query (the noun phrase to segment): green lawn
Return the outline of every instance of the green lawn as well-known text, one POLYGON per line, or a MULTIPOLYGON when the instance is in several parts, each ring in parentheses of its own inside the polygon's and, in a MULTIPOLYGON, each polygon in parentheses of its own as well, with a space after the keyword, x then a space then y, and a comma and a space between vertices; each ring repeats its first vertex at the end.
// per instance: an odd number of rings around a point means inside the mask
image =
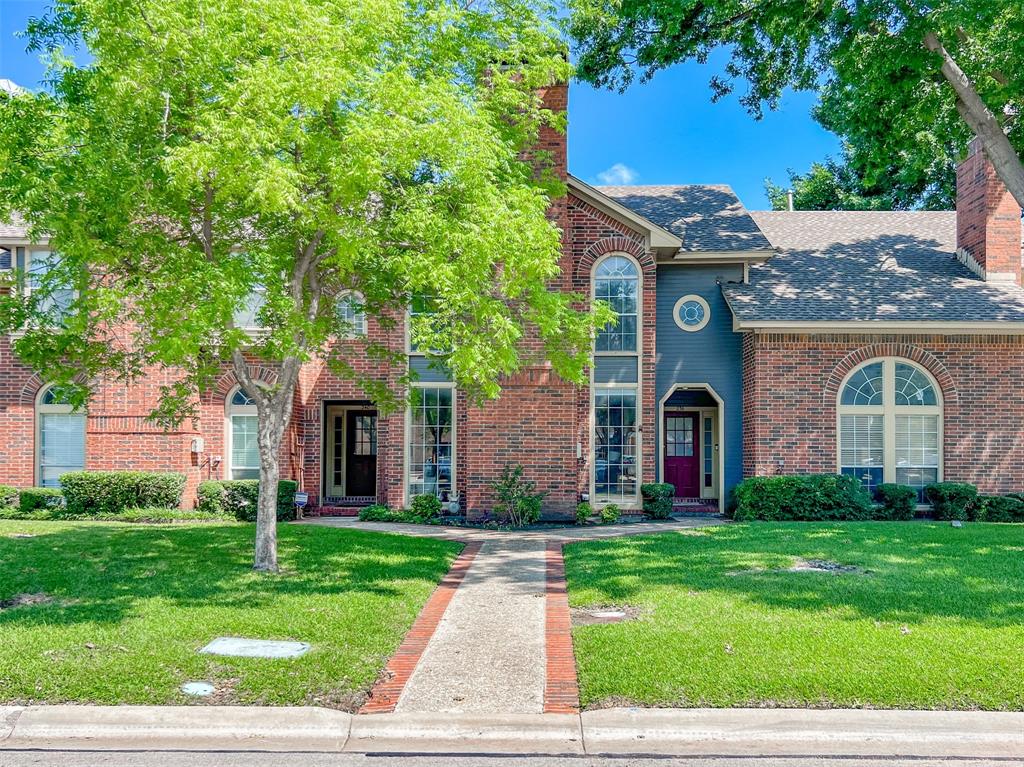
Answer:
POLYGON ((282 576, 259 575, 250 570, 254 527, 246 524, 145 526, 94 522, 77 523, 0 521, 0 606, 17 595, 42 594, 52 602, 0 608, 0 702, 183 703, 190 700, 177 689, 184 681, 207 680, 218 688, 210 702, 252 704, 316 704, 349 709, 357 706, 459 550, 457 543, 324 527, 285 525, 278 527, 282 576), (314 648, 299 660, 236 659, 197 654, 199 648, 221 635, 308 641, 314 648), (14 538, 17 533, 31 533, 35 538, 14 538))
POLYGON ((583 705, 771 706, 1024 709, 1024 525, 968 524, 959 529, 936 523, 762 523, 574 544, 565 548, 571 606, 632 605, 643 609, 642 619, 631 622, 576 627, 573 632, 583 705), (785 572, 797 558, 827 560, 861 567, 866 573, 785 572))

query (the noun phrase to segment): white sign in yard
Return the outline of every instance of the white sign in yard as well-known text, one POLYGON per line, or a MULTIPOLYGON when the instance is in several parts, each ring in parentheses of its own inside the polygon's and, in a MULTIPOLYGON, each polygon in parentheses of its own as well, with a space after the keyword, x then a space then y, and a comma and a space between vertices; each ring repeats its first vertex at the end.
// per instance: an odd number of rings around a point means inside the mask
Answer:
POLYGON ((272 658, 279 659, 300 657, 308 652, 311 648, 310 644, 303 642, 267 640, 232 637, 218 637, 200 650, 201 653, 227 656, 244 657, 272 658))

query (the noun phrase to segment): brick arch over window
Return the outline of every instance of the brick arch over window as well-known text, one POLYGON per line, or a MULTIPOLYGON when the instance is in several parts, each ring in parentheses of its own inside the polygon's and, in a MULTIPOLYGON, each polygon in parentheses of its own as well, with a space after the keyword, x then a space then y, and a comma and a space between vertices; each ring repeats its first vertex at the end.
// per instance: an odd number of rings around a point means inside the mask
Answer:
MULTIPOLYGON (((234 388, 242 385, 232 369, 219 376, 215 386, 202 398, 206 402, 223 401, 234 388)), ((278 372, 272 368, 256 365, 248 365, 248 371, 251 378, 272 385, 277 382, 278 372)))
MULTIPOLYGON (((50 383, 46 381, 37 373, 33 373, 31 377, 26 381, 21 391, 19 398, 19 404, 34 407, 36 403, 40 390, 50 383)), ((86 380, 84 376, 76 376, 75 379, 78 383, 86 380)))
POLYGON ((39 391, 44 387, 45 383, 38 373, 34 373, 26 382, 21 391, 19 404, 34 407, 39 391))
POLYGON ((958 394, 952 377, 942 363, 930 353, 912 344, 900 343, 880 343, 862 347, 847 355, 833 370, 828 379, 824 388, 824 402, 834 407, 837 401, 840 386, 850 372, 862 364, 876 358, 885 357, 903 358, 915 363, 926 369, 933 377, 940 388, 944 404, 947 408, 957 403, 958 394))
POLYGON ((591 244, 577 262, 575 266, 575 279, 585 281, 589 281, 592 268, 596 261, 606 255, 613 253, 626 253, 638 261, 643 272, 648 273, 655 270, 655 262, 650 253, 638 241, 622 236, 605 237, 591 244))

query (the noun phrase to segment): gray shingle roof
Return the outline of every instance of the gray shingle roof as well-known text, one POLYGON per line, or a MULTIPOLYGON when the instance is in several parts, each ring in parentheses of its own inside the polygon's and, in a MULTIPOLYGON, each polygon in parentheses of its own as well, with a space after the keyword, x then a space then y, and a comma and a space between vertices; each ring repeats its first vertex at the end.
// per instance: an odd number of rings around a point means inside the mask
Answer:
POLYGON ((682 238, 684 251, 706 251, 768 249, 770 245, 731 188, 726 185, 664 185, 660 186, 598 186, 598 190, 652 222, 682 238))
POLYGON ((9 221, 0 220, 0 240, 5 239, 24 239, 27 235, 27 228, 24 220, 19 214, 14 213, 9 221))
POLYGON ((750 284, 724 284, 723 291, 735 316, 743 321, 1024 321, 1024 288, 984 282, 955 258, 956 224, 955 212, 851 212, 835 211, 757 212, 750 214, 779 253, 765 263, 750 267, 750 284))

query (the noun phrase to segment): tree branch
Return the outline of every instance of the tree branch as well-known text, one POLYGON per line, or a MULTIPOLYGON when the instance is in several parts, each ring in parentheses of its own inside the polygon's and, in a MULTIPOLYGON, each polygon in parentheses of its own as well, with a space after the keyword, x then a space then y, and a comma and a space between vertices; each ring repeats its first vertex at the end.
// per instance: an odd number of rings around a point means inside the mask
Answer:
POLYGON ((942 58, 941 71, 957 95, 956 107, 961 116, 978 137, 986 154, 992 163, 997 174, 1020 205, 1024 208, 1024 166, 997 119, 981 98, 968 77, 953 58, 934 32, 927 32, 923 41, 925 47, 942 58))

